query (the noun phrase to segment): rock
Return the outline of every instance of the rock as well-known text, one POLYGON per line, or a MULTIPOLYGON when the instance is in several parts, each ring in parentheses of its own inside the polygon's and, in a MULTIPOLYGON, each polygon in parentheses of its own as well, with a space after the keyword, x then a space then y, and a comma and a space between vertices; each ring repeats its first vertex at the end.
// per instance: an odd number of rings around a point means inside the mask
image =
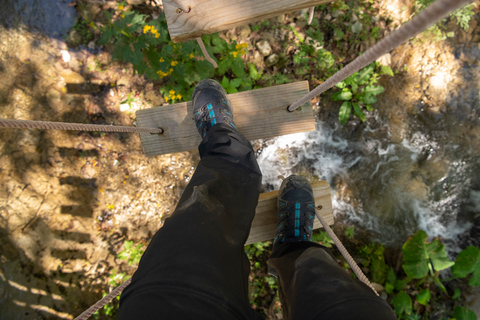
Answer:
POLYGON ((328 21, 332 19, 332 16, 329 14, 327 14, 324 18, 325 20, 329 20, 328 21))
POLYGON ((145 0, 127 0, 127 3, 133 5, 139 5, 144 3, 145 2, 147 1, 145 0))
POLYGON ((307 36, 305 39, 305 44, 309 45, 313 47, 314 47, 315 51, 317 51, 323 48, 323 46, 317 40, 310 38, 312 37, 307 36))
POLYGON ((379 293, 384 291, 384 287, 381 285, 377 283, 373 282, 371 284, 374 289, 379 293))
POLYGON ((377 62, 381 65, 387 66, 391 66, 392 61, 391 63, 392 58, 390 53, 387 53, 376 60, 376 62, 377 62))
POLYGON ((256 45, 257 48, 264 57, 268 56, 272 54, 272 49, 268 41, 264 40, 261 40, 257 42, 256 45))
POLYGON ((72 29, 68 35, 67 40, 71 46, 75 47, 82 43, 82 38, 78 31, 74 29, 72 29))
POLYGON ((246 39, 250 36, 251 32, 251 27, 250 29, 249 25, 244 25, 237 27, 238 37, 241 39, 246 39))
POLYGON ((388 298, 388 294, 384 291, 383 290, 380 294, 380 296, 383 300, 387 300, 388 298))
POLYGON ((94 20, 96 16, 101 10, 100 6, 96 4, 89 4, 79 3, 77 7, 77 11, 81 17, 85 20, 89 21, 93 21, 94 20))
POLYGON ((264 59, 260 52, 259 51, 255 51, 253 57, 253 62, 257 68, 258 71, 264 67, 264 59))
POLYGON ((273 54, 269 56, 265 61, 266 66, 269 67, 273 66, 278 63, 280 59, 278 55, 277 54, 273 54))
MULTIPOLYGON (((331 17, 329 13, 327 16, 330 16, 328 20, 330 20, 332 16, 336 19, 340 17, 340 16, 344 16, 346 14, 343 11, 339 10, 336 11, 331 14, 331 17)), ((323 18, 326 19, 327 19, 327 17, 323 18)))
POLYGON ((298 27, 303 28, 306 26, 307 26, 307 21, 304 19, 300 20, 296 20, 298 21, 296 23, 298 27))
POLYGON ((158 106, 162 105, 165 101, 163 97, 160 93, 155 90, 151 89, 153 90, 148 90, 145 94, 145 99, 150 102, 151 102, 153 106, 158 106))
POLYGON ((71 70, 65 70, 61 72, 60 75, 64 80, 65 83, 70 84, 81 84, 85 83, 85 79, 78 73, 75 72, 71 70))
POLYGON ((274 18, 274 21, 279 24, 284 24, 286 18, 285 14, 281 14, 283 15, 280 15, 274 18))

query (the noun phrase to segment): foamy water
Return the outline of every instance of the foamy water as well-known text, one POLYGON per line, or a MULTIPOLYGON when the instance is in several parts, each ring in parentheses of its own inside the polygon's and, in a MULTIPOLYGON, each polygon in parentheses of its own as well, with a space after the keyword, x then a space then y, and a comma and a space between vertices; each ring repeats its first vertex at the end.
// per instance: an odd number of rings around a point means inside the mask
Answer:
MULTIPOLYGON (((454 243, 458 236, 470 228, 470 223, 459 223, 460 204, 470 200, 472 210, 480 210, 480 192, 470 191, 467 164, 461 161, 449 162, 441 157, 432 160, 432 155, 443 153, 441 147, 420 132, 412 133, 410 139, 396 145, 385 139, 380 140, 368 139, 361 141, 342 139, 339 133, 340 128, 332 128, 323 122, 318 122, 316 131, 312 132, 289 135, 266 141, 258 157, 258 161, 263 174, 263 183, 277 190, 282 182, 279 176, 287 176, 307 167, 314 175, 329 182, 332 188, 332 202, 335 216, 346 216, 348 220, 372 232, 374 239, 390 244, 403 243, 409 235, 420 229, 425 230, 429 235, 442 237, 449 244, 450 250, 456 251, 454 243), (428 184, 413 175, 423 174, 424 167, 429 165, 429 161, 447 161, 448 165, 444 176, 440 175, 428 184), (340 197, 340 190, 335 190, 335 182, 340 178, 357 199, 344 199, 340 197), (355 208, 351 202, 356 202, 355 208), (426 160, 427 164, 422 166, 426 160)), ((364 131, 376 132, 368 128, 364 131)), ((382 131, 376 134, 382 137, 382 131)))

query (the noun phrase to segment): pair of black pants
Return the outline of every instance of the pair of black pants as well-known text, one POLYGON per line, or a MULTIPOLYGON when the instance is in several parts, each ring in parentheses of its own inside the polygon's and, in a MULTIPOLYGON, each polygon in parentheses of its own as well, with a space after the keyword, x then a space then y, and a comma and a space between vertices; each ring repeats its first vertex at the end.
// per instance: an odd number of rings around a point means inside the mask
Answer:
MULTIPOLYGON (((165 222, 164 226, 156 233, 142 258, 137 271, 121 297, 118 319, 262 319, 249 305, 248 292, 248 278, 250 265, 244 249, 258 200, 261 176, 251 145, 244 137, 228 125, 220 124, 210 129, 199 147, 201 160, 175 211, 165 222)), ((311 243, 281 245, 273 254, 270 261, 279 274, 282 304, 287 305, 285 319, 395 319, 391 309, 367 287, 347 275, 321 246, 311 243)))

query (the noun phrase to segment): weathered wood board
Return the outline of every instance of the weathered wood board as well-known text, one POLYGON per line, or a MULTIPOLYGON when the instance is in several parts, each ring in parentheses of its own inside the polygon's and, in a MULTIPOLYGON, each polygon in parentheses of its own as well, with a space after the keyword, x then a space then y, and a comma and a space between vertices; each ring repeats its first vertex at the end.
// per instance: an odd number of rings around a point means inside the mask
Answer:
MULTIPOLYGON (((277 214, 277 199, 278 191, 272 191, 272 192, 261 194, 259 198, 259 202, 256 209, 256 214, 253 221, 249 237, 247 240, 246 244, 248 244, 270 240, 274 239, 274 237, 277 226, 278 215, 277 214)), ((316 206, 322 206, 320 212, 322 216, 329 225, 333 225, 334 221, 333 211, 331 198, 330 187, 327 181, 320 181, 312 183, 312 188, 314 192, 316 206)), ((317 218, 315 218, 314 229, 323 228, 317 218)))
MULTIPOLYGON (((303 81, 233 94, 229 95, 234 111, 234 121, 239 131, 249 140, 268 138, 295 133, 313 131, 315 127, 312 106, 310 102, 305 103, 301 108, 289 113, 286 108, 292 103, 302 97, 309 92, 308 81, 303 81)), ((139 133, 145 154, 149 156, 187 151, 197 148, 201 140, 193 118, 193 106, 191 101, 176 104, 136 111, 138 127, 161 127, 166 131, 160 135, 153 135, 149 133, 139 133)))
POLYGON ((191 8, 189 13, 181 12, 177 12, 178 7, 170 0, 163 0, 164 9, 171 38, 175 42, 181 42, 208 34, 226 30, 241 25, 262 20, 290 12, 312 7, 331 2, 331 0, 297 0, 293 1, 289 0, 178 0, 184 5, 191 8))

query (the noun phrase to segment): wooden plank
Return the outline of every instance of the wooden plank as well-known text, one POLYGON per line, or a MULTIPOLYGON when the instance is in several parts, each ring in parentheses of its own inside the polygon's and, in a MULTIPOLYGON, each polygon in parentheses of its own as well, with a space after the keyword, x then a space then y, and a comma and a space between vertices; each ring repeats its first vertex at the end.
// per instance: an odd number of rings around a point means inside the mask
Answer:
MULTIPOLYGON (((303 105, 301 109, 291 113, 286 110, 289 105, 309 92, 308 81, 304 81, 238 93, 228 95, 233 105, 235 123, 239 131, 249 140, 267 138, 294 133, 311 131, 315 130, 312 106, 310 101, 303 105)), ((140 136, 145 155, 150 156, 187 151, 197 148, 201 140, 193 118, 193 106, 191 101, 176 104, 136 111, 137 120, 139 127, 161 127, 166 131, 161 135, 154 135, 147 133, 141 133, 140 136)))
POLYGON ((226 30, 241 25, 262 20, 290 12, 312 7, 331 2, 331 0, 224 0, 179 0, 186 6, 190 6, 192 10, 188 13, 177 13, 177 6, 170 0, 163 0, 164 8, 165 13, 171 38, 175 42, 181 42, 208 34, 226 30))
MULTIPOLYGON (((261 194, 259 198, 259 202, 256 209, 256 214, 252 224, 251 230, 248 238, 246 244, 248 244, 270 240, 274 239, 275 232, 277 227, 278 216, 277 211, 277 200, 278 190, 267 193, 261 194)), ((333 225, 334 221, 330 189, 330 187, 327 181, 318 181, 311 184, 314 192, 316 206, 322 206, 320 212, 322 216, 329 225, 333 225)), ((323 228, 317 218, 315 218, 314 229, 323 228)))

